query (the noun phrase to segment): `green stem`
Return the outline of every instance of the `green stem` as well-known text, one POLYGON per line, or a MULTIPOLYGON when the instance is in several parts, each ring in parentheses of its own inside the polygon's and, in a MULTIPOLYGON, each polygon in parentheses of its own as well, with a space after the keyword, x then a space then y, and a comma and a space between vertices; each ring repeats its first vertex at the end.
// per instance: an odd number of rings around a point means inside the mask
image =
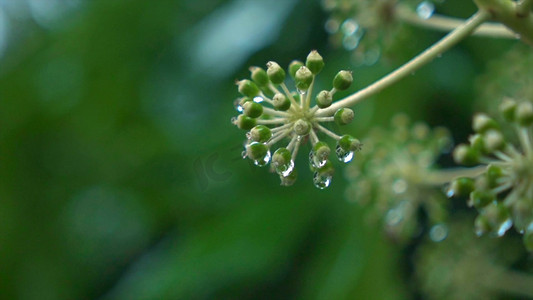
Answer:
POLYGON ((433 170, 431 171, 423 177, 423 183, 430 185, 434 185, 436 186, 448 183, 455 179, 459 177, 472 177, 470 178, 476 177, 483 173, 486 169, 485 165, 469 168, 457 168, 437 170, 433 170))
MULTIPOLYGON (((473 0, 479 8, 490 13, 493 19, 502 23, 511 29, 519 35, 520 39, 533 46, 533 16, 529 10, 525 11, 520 3, 508 0, 473 0)), ((526 7, 529 8, 529 1, 525 1, 526 7)))
POLYGON ((331 116, 339 109, 345 107, 349 107, 377 93, 401 80, 431 61, 458 43, 465 38, 472 34, 477 27, 490 18, 490 14, 484 10, 480 10, 475 14, 464 24, 451 32, 438 42, 405 64, 369 86, 343 99, 336 102, 329 107, 317 111, 316 116, 331 116))
MULTIPOLYGON (((408 7, 401 5, 399 5, 396 10, 395 16, 400 20, 415 26, 441 31, 447 32, 451 31, 464 24, 466 20, 440 15, 432 15, 429 19, 424 19, 420 17, 408 7)), ((496 38, 518 39, 518 36, 514 32, 501 24, 495 23, 486 23, 479 26, 471 35, 496 38)))

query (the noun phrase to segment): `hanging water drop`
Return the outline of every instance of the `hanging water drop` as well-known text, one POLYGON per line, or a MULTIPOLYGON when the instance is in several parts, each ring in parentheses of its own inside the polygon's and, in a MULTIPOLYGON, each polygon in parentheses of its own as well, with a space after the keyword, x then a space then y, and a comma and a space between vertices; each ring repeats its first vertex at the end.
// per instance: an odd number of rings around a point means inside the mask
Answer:
POLYGON ((315 151, 310 151, 309 156, 309 162, 312 167, 318 169, 324 166, 327 162, 327 157, 323 158, 318 157, 314 152, 315 151))
POLYGON ((343 149, 340 145, 337 145, 336 148, 336 154, 339 161, 346 163, 350 162, 353 158, 354 156, 354 152, 352 151, 347 151, 343 149))
POLYGON ((512 227, 512 221, 510 217, 507 218, 503 220, 498 224, 497 225, 495 229, 495 232, 498 237, 502 237, 505 233, 506 231, 512 227))
POLYGON ((313 178, 313 182, 315 186, 316 187, 320 189, 324 189, 328 187, 331 183, 332 177, 330 174, 326 173, 315 172, 313 178))
POLYGON ((428 19, 433 15, 435 8, 434 4, 428 1, 423 1, 417 6, 416 11, 416 12, 420 18, 424 19, 428 19))
POLYGON ((241 99, 237 98, 239 99, 236 99, 233 103, 234 106, 236 110, 240 113, 244 112, 243 111, 243 107, 240 105, 241 99))
POLYGON ((294 169, 294 161, 290 160, 288 163, 280 165, 275 165, 275 169, 278 174, 283 177, 286 177, 290 175, 294 169))
POLYGON ((253 160, 254 164, 257 166, 262 167, 266 165, 270 162, 271 156, 271 154, 269 150, 268 150, 263 158, 255 160, 253 160))
POLYGON ((264 101, 264 99, 262 97, 258 96, 257 96, 253 98, 253 101, 257 103, 260 103, 264 101))

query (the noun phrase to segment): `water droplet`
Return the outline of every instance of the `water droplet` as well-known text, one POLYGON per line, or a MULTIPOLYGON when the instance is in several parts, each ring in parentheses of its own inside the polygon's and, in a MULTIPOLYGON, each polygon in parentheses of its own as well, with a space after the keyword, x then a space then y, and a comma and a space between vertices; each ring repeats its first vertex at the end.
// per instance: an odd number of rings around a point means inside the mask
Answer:
POLYGON ((502 222, 495 228, 496 234, 498 237, 502 237, 505 233, 506 231, 512 227, 512 220, 509 218, 502 220, 502 222))
POLYGON ((453 198, 456 193, 455 189, 451 187, 453 186, 451 185, 447 188, 446 192, 446 196, 449 198, 453 198))
POLYGON ((264 99, 262 97, 258 96, 257 96, 253 98, 253 101, 257 103, 260 103, 264 101, 264 99))
POLYGON ((428 19, 433 15, 435 8, 434 4, 428 1, 423 1, 417 6, 416 11, 419 17, 423 19, 428 19))
POLYGON ((448 235, 448 229, 446 225, 441 223, 435 225, 430 229, 429 236, 432 241, 436 242, 440 242, 444 240, 448 235))
POLYGON ((280 165, 275 164, 275 169, 278 174, 283 177, 286 177, 290 175, 294 169, 294 161, 290 160, 289 163, 280 165))
POLYGON ((237 121, 237 117, 232 117, 231 119, 231 123, 235 125, 237 121))
POLYGON ((307 91, 308 90, 303 90, 297 89, 297 90, 300 95, 304 95, 307 91))
POLYGON ((359 28, 359 24, 353 19, 349 18, 344 21, 341 26, 341 30, 346 36, 353 35, 359 28))
POLYGON ((350 162, 353 158, 354 156, 354 152, 352 151, 347 151, 343 149, 342 148, 340 145, 337 145, 336 148, 336 154, 339 161, 346 163, 350 162))
POLYGON ((321 158, 315 155, 314 151, 310 151, 309 156, 309 161, 311 166, 318 169, 319 168, 323 167, 326 163, 327 161, 327 157, 323 158, 321 158))
POLYGON ((234 106, 237 111, 241 113, 243 112, 243 108, 240 104, 241 99, 237 98, 233 103, 234 106))
POLYGON ((245 159, 247 158, 247 152, 246 151, 242 151, 241 156, 244 160, 245 159))
POLYGON ((331 18, 327 20, 325 24, 325 29, 327 33, 332 34, 336 33, 339 29, 340 25, 338 20, 331 18))
POLYGON ((392 189, 395 194, 401 194, 405 193, 408 187, 408 183, 403 179, 397 179, 393 182, 392 187, 392 189))
POLYGON ((251 140, 252 138, 251 132, 246 132, 246 134, 245 135, 248 140, 251 140))
POLYGON ((315 172, 313 178, 313 182, 315 186, 316 187, 320 189, 324 189, 328 187, 331 183, 332 177, 330 174, 322 174, 319 172, 315 172))
POLYGON ((255 160, 253 161, 256 166, 262 167, 266 165, 270 162, 271 156, 271 155, 270 151, 267 151, 266 155, 261 159, 255 160))

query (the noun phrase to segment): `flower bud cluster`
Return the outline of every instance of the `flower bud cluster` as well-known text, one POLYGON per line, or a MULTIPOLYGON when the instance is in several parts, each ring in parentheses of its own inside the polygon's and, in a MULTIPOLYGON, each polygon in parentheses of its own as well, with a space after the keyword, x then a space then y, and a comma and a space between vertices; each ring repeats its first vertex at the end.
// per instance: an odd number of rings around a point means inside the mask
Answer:
POLYGON ((298 152, 308 140, 311 144, 309 158, 310 168, 314 173, 313 182, 316 187, 322 189, 330 185, 334 170, 331 157, 336 156, 339 161, 346 163, 352 160, 354 153, 360 149, 361 143, 355 138, 349 135, 338 135, 323 125, 325 123, 348 124, 354 119, 354 111, 348 108, 340 108, 332 114, 321 113, 321 109, 330 107, 336 92, 348 89, 353 81, 352 72, 344 70, 338 72, 332 81, 332 89, 323 90, 313 95, 315 79, 324 67, 323 57, 316 51, 311 51, 304 62, 292 61, 286 71, 277 63, 272 61, 268 62, 265 69, 252 66, 250 79, 244 79, 236 82, 239 92, 242 96, 235 101, 236 110, 242 114, 232 119, 232 123, 239 128, 247 131, 243 158, 249 158, 258 166, 269 165, 280 177, 282 185, 289 186, 295 182, 297 175, 294 164, 298 152), (328 143, 320 139, 321 135, 333 139, 336 143, 333 155, 328 143), (285 82, 290 75, 296 88, 291 92, 285 82), (274 148, 277 143, 285 143, 280 147, 274 148), (314 99, 315 105, 310 105, 314 99))
POLYGON ((483 113, 475 115, 473 121, 473 127, 475 134, 470 137, 469 144, 462 144, 457 146, 454 151, 454 158, 456 162, 465 165, 480 165, 482 172, 474 178, 464 177, 458 178, 452 182, 448 192, 449 196, 468 196, 468 205, 476 208, 479 213, 475 221, 475 230, 478 235, 488 233, 494 236, 503 236, 507 230, 514 226, 517 231, 523 235, 524 244, 529 251, 533 251, 533 104, 528 101, 521 102, 506 98, 500 105, 500 112, 505 122, 498 122, 483 113), (511 125, 516 134, 518 145, 514 144, 512 138, 508 139, 507 131, 502 131, 502 127, 511 125))
POLYGON ((388 234, 398 242, 403 242, 413 237, 420 232, 420 225, 418 221, 418 212, 422 209, 429 218, 429 222, 432 226, 441 225, 446 216, 446 198, 439 188, 435 186, 433 170, 436 161, 440 155, 451 148, 451 139, 447 130, 442 127, 431 129, 424 123, 411 124, 407 116, 401 114, 393 118, 390 130, 382 130, 376 129, 368 135, 368 140, 364 141, 365 147, 356 163, 346 170, 346 175, 351 184, 347 191, 347 198, 358 202, 371 208, 370 212, 375 219, 381 219, 388 234))

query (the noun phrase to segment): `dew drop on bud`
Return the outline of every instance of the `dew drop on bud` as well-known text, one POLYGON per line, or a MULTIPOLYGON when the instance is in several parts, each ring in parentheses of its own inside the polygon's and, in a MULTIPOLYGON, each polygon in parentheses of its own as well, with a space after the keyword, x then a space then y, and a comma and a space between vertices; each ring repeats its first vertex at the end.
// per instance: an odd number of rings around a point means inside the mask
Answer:
POLYGON ((268 150, 266 154, 263 158, 255 160, 253 160, 254 164, 257 166, 262 167, 266 165, 270 162, 271 156, 271 154, 269 150, 268 150))
POLYGON ((354 156, 354 152, 352 151, 347 151, 343 149, 342 148, 340 145, 337 145, 336 148, 336 154, 339 161, 346 163, 350 162, 353 158, 354 156))
POLYGON ((318 156, 317 157, 313 151, 310 151, 309 156, 309 162, 311 166, 318 169, 319 168, 323 167, 327 162, 327 157, 323 159, 320 159, 318 156))
POLYGON ((276 172, 281 176, 284 177, 286 177, 290 175, 294 169, 294 161, 290 160, 287 164, 277 165, 275 167, 276 172))
POLYGON ((332 176, 328 174, 320 174, 319 172, 315 172, 313 178, 313 182, 315 186, 316 187, 320 189, 324 189, 328 187, 331 184, 332 176))

